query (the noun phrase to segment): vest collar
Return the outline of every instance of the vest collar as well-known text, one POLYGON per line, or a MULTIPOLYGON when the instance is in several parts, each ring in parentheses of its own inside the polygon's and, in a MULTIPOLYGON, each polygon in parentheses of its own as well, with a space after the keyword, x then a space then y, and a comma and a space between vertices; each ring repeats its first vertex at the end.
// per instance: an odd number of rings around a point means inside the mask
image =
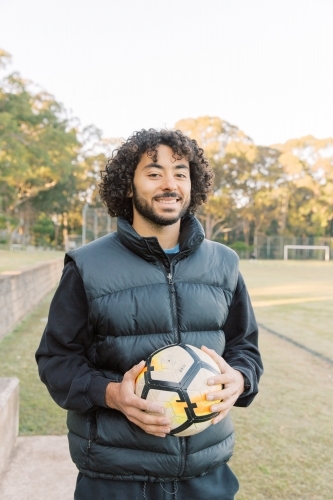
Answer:
MULTIPOLYGON (((122 244, 141 257, 148 261, 154 261, 158 258, 163 260, 168 259, 160 245, 156 237, 149 237, 145 238, 141 236, 136 232, 128 221, 123 217, 118 217, 117 222, 117 233, 122 244)), ((180 257, 184 257, 195 251, 201 244, 205 236, 203 228, 198 219, 194 215, 190 215, 183 218, 181 222, 180 235, 180 239, 179 243, 180 247, 180 257)))

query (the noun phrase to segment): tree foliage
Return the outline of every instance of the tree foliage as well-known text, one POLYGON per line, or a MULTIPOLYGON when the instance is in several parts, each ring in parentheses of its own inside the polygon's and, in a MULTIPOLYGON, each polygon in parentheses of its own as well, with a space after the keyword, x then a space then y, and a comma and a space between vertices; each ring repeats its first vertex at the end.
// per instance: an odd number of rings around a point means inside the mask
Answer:
POLYGON ((214 239, 221 233, 225 233, 225 240, 230 230, 241 232, 246 245, 259 233, 270 234, 274 232, 283 235, 323 235, 328 234, 332 225, 333 211, 333 138, 319 140, 311 136, 305 137, 269 147, 255 145, 250 137, 236 127, 216 117, 203 117, 179 121, 176 126, 198 142, 204 150, 215 172, 214 194, 199 215, 206 228, 206 234, 214 239))
MULTIPOLYGON (((51 96, 17 74, 12 74, 3 78, 0 83, 0 207, 2 218, 6 219, 8 232, 13 234, 19 227, 21 232, 36 234, 40 214, 46 214, 56 227, 65 224, 74 230, 80 228, 81 222, 80 214, 84 203, 88 201, 98 203, 96 186, 99 180, 99 172, 106 162, 106 155, 112 146, 112 141, 102 140, 101 133, 96 127, 90 126, 82 129, 77 120, 68 117, 65 108, 51 96)), ((54 230, 55 244, 60 243, 62 231, 54 230)), ((8 61, 10 55, 0 50, 0 62, 8 61)))
POLYGON ((333 138, 317 139, 312 136, 308 136, 298 139, 294 139, 275 146, 280 153, 279 160, 283 169, 283 181, 280 186, 279 192, 281 203, 280 232, 292 232, 297 235, 305 234, 312 235, 324 235, 328 233, 333 216, 333 198, 332 194, 333 170, 333 138))
MULTIPOLYGON (((118 139, 106 140, 95 126, 81 127, 79 121, 70 117, 63 106, 52 96, 15 72, 0 79, 0 241, 7 235, 20 233, 26 236, 26 240, 36 244, 58 245, 65 242, 68 232, 79 232, 81 228, 81 211, 86 202, 97 207, 101 205, 97 188, 106 160, 120 143, 118 139)), ((319 139, 308 136, 269 146, 256 145, 250 137, 237 127, 218 117, 205 116, 180 120, 175 126, 197 141, 204 150, 215 172, 213 194, 198 214, 204 225, 207 238, 228 241, 241 239, 247 249, 257 234, 304 235, 321 235, 332 236, 333 226, 333 138, 319 139)), ((10 61, 10 55, 0 48, 0 66, 1 72, 10 61)))
POLYGON ((79 146, 75 130, 65 117, 63 108, 51 96, 44 92, 33 93, 29 89, 29 82, 24 81, 19 75, 11 75, 5 79, 0 88, 0 148, 1 202, 3 210, 13 210, 23 203, 34 198, 42 191, 48 191, 55 187, 60 181, 67 181, 77 166, 77 158, 79 146))

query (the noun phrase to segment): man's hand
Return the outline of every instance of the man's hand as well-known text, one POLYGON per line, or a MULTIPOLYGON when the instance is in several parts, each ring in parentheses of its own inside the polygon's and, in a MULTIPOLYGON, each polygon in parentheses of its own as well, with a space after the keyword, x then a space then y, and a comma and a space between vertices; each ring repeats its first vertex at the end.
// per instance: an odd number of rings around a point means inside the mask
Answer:
POLYGON ((213 419, 212 423, 216 424, 222 420, 228 413, 238 398, 244 391, 244 378, 241 372, 232 368, 226 361, 213 350, 202 345, 202 350, 211 356, 213 360, 217 363, 221 371, 221 375, 217 375, 212 378, 208 379, 207 384, 209 385, 222 384, 224 388, 220 391, 214 391, 207 394, 206 399, 208 400, 221 400, 221 402, 213 405, 209 408, 213 412, 219 412, 219 415, 213 419))
POLYGON ((170 420, 164 416, 164 408, 157 403, 150 402, 136 396, 135 391, 135 380, 144 367, 146 362, 142 361, 137 365, 125 373, 121 383, 110 382, 107 387, 105 399, 107 406, 120 411, 132 422, 149 434, 161 437, 165 437, 170 431, 170 420), (147 412, 156 413, 160 415, 153 415, 145 412, 147 412))

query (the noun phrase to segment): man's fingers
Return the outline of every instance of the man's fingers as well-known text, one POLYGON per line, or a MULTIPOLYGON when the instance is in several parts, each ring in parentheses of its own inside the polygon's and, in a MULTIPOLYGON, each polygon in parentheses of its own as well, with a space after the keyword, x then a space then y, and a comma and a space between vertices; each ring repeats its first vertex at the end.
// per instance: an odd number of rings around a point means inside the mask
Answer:
POLYGON ((201 349, 202 350, 212 357, 212 359, 216 362, 220 369, 222 374, 226 371, 227 365, 227 364, 223 358, 219 355, 212 349, 207 348, 206 346, 202 346, 201 349))
POLYGON ((134 388, 135 380, 144 368, 146 362, 142 361, 125 373, 120 390, 120 396, 118 399, 119 405, 116 409, 120 409, 129 420, 138 426, 143 430, 148 433, 156 436, 163 437, 170 433, 170 420, 164 416, 164 407, 159 403, 151 401, 147 401, 137 396, 134 392, 134 388))
POLYGON ((146 402, 146 406, 145 410, 152 413, 157 413, 163 415, 164 415, 165 411, 164 407, 157 403, 151 402, 146 402))
POLYGON ((222 402, 215 403, 210 407, 210 411, 214 412, 212 413, 218 412, 222 412, 230 408, 231 408, 232 405, 230 401, 220 401, 222 402))
POLYGON ((206 400, 209 401, 214 401, 219 400, 219 401, 228 399, 228 398, 232 397, 233 394, 231 390, 230 392, 230 389, 223 389, 219 391, 217 391, 215 390, 206 394, 206 400))
POLYGON ((212 424, 214 425, 216 424, 225 418, 228 413, 229 413, 230 409, 230 408, 228 409, 223 411, 219 413, 219 415, 212 420, 212 424))
POLYGON ((141 372, 143 369, 145 365, 145 361, 142 360, 137 364, 132 367, 125 375, 124 378, 127 377, 135 380, 141 372))
POLYGON ((170 433, 170 423, 169 419, 154 416, 147 413, 141 412, 140 413, 134 412, 133 415, 128 415, 129 420, 137 425, 146 432, 150 434, 159 435, 165 435, 170 433))
POLYGON ((170 420, 164 416, 164 408, 157 403, 147 401, 140 398, 135 395, 131 395, 133 396, 124 399, 124 410, 125 415, 133 421, 134 419, 137 421, 148 425, 167 426, 170 424, 170 420))
POLYGON ((155 414, 164 415, 164 408, 161 404, 143 399, 134 394, 129 394, 123 397, 123 402, 126 407, 131 407, 140 411, 151 412, 149 413, 155 414))

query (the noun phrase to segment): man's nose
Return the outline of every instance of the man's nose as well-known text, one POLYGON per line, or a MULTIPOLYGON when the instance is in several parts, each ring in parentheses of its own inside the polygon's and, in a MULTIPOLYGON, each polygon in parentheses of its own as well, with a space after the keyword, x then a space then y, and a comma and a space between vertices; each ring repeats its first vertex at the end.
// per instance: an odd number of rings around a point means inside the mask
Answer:
POLYGON ((175 178, 172 176, 168 176, 163 179, 162 187, 163 190, 166 190, 173 191, 177 189, 177 184, 175 178))

